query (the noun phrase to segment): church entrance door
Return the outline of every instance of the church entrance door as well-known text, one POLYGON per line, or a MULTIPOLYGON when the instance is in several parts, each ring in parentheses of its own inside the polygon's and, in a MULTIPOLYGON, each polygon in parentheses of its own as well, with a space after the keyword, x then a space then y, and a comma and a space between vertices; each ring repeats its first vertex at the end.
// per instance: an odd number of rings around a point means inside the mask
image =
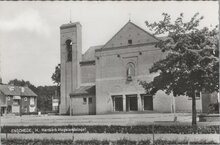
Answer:
POLYGON ((118 112, 119 111, 123 111, 123 100, 122 95, 115 95, 117 96, 112 96, 113 101, 113 105, 114 111, 118 112))
POLYGON ((137 95, 126 95, 126 110, 129 111, 137 111, 138 110, 137 95))
POLYGON ((144 106, 144 110, 153 110, 153 97, 150 95, 143 95, 142 98, 143 96, 144 106))

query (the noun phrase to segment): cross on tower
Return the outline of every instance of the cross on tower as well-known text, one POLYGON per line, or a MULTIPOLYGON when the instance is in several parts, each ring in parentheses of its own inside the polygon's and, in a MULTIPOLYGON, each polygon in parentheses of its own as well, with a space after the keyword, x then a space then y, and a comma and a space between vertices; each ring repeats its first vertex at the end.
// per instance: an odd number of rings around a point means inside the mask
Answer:
POLYGON ((129 13, 129 23, 131 20, 131 13, 129 13))
POLYGON ((72 18, 71 17, 71 8, 70 10, 70 23, 72 23, 72 19, 71 21, 72 18))

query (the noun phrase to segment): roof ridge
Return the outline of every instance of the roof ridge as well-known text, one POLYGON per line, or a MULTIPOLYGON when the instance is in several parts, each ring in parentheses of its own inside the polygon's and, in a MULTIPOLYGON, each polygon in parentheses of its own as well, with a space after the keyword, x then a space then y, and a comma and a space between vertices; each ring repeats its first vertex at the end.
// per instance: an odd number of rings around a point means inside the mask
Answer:
POLYGON ((87 51, 94 47, 100 47, 105 45, 93 45, 95 46, 91 46, 81 55, 83 55, 87 52, 89 52, 87 51))
POLYGON ((124 27, 125 29, 126 25, 130 24, 135 26, 137 28, 143 31, 148 34, 148 35, 152 37, 158 41, 159 41, 159 39, 144 29, 134 23, 130 21, 129 21, 122 27, 121 28, 116 34, 115 32, 115 36, 114 34, 112 38, 111 36, 111 39, 105 43, 106 44, 102 47, 104 48, 116 35, 120 33, 123 29, 124 27))
POLYGON ((109 42, 122 30, 127 24, 131 23, 129 20, 124 26, 120 28, 120 29, 116 34, 115 32, 115 36, 114 34, 112 38, 111 36, 111 39, 110 39, 104 44, 103 49, 108 43, 109 42))
POLYGON ((139 26, 132 22, 129 22, 138 28, 142 30, 147 33, 147 34, 151 36, 157 40, 159 41, 159 39, 152 34, 147 31, 139 26))
POLYGON ((0 90, 3 94, 8 95, 13 95, 11 96, 15 95, 28 96, 37 96, 37 94, 31 90, 28 86, 20 86, 8 84, 0 84, 0 90), (24 88, 24 92, 23 93, 21 88, 24 88), (15 89, 11 90, 13 86, 13 88, 15 89))

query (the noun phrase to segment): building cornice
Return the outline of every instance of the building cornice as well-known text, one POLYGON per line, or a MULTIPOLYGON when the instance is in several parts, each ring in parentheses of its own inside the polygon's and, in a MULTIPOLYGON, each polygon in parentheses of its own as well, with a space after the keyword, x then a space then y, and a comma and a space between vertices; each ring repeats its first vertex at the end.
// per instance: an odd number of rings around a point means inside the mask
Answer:
POLYGON ((88 61, 82 61, 81 60, 80 65, 95 65, 95 60, 92 60, 88 61))
POLYGON ((95 52, 107 51, 112 50, 122 49, 135 47, 146 46, 153 45, 157 43, 158 42, 154 42, 150 43, 144 43, 140 44, 128 45, 124 46, 112 47, 106 48, 102 49, 104 48, 96 49, 95 52))
POLYGON ((60 26, 60 29, 65 29, 69 28, 76 27, 76 25, 82 25, 78 22, 73 23, 65 24, 64 24, 60 26))

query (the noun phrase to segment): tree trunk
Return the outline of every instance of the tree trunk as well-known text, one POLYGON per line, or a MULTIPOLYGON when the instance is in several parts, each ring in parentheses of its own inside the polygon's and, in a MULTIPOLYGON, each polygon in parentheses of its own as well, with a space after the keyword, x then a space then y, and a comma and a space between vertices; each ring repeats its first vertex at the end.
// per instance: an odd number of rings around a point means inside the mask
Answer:
POLYGON ((197 116, 196 105, 196 98, 195 93, 193 93, 191 94, 192 102, 192 125, 195 126, 196 126, 197 122, 196 120, 197 116))

